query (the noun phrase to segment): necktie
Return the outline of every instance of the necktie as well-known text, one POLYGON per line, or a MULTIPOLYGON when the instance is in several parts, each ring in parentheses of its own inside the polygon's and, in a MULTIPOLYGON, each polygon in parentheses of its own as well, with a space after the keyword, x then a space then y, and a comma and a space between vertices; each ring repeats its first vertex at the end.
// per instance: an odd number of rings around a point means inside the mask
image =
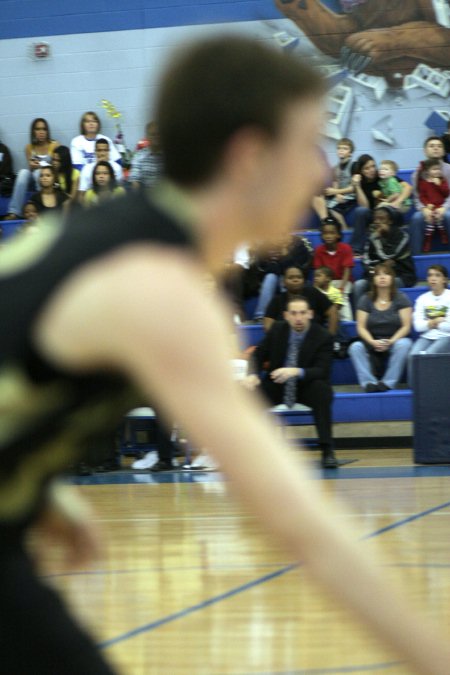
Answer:
MULTIPOLYGON (((303 335, 301 334, 295 334, 291 336, 289 344, 285 367, 297 367, 298 354, 303 335)), ((284 386, 284 393, 283 402, 287 407, 292 408, 296 402, 296 397, 297 377, 291 377, 286 382, 284 386)))

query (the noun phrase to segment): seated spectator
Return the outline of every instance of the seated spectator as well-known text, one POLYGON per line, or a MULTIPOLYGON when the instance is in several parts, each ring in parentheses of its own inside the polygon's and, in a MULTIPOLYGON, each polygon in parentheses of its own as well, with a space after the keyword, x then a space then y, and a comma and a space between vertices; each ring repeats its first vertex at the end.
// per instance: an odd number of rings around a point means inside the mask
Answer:
POLYGON ((40 171, 39 180, 40 190, 36 192, 30 197, 30 201, 36 206, 39 216, 50 211, 56 211, 61 210, 69 198, 67 194, 57 187, 57 176, 52 166, 43 166, 40 171))
POLYGON ((337 468, 337 462, 333 450, 331 408, 333 392, 330 380, 332 357, 332 338, 326 330, 313 321, 313 313, 306 298, 299 297, 288 302, 283 321, 274 323, 267 334, 253 352, 248 375, 243 381, 244 385, 251 389, 261 386, 262 391, 272 406, 284 403, 289 408, 299 402, 312 408, 314 418, 322 454, 322 465, 326 468, 337 468), (259 375, 268 362, 268 367, 261 379, 259 375))
POLYGON ((380 194, 375 193, 377 200, 377 205, 388 205, 396 209, 402 213, 406 213, 411 208, 412 202, 410 198, 412 191, 412 186, 405 182, 400 181, 397 176, 398 166, 393 160, 384 160, 380 162, 378 173, 379 173, 379 178, 380 194))
POLYGON ((338 307, 339 313, 344 305, 344 301, 342 292, 332 284, 333 278, 333 272, 328 266, 319 266, 314 271, 314 286, 328 297, 330 301, 338 307))
POLYGON ((234 251, 233 259, 226 263, 220 277, 220 284, 232 304, 234 317, 237 324, 246 321, 245 300, 257 296, 259 291, 261 282, 260 275, 261 275, 256 266, 252 249, 246 245, 243 245, 234 251))
POLYGON ((314 321, 323 325, 327 324, 328 330, 332 335, 336 334, 338 326, 338 311, 336 306, 331 302, 327 296, 316 288, 306 285, 303 271, 299 268, 295 267, 289 267, 285 272, 283 278, 284 291, 276 295, 272 300, 267 308, 264 320, 264 328, 267 332, 274 322, 282 320, 289 301, 301 297, 307 299, 309 307, 312 311, 314 321))
MULTIPOLYGON (((355 172, 352 177, 352 181, 355 188, 357 207, 354 214, 353 225, 353 232, 351 237, 350 244, 356 257, 360 257, 364 249, 372 219, 372 211, 376 207, 380 191, 379 178, 377 167, 374 159, 370 155, 364 154, 359 157, 356 163, 355 172)), ((411 193, 411 185, 404 181, 400 181, 402 190, 398 199, 401 204, 411 193)))
POLYGON ((450 119, 447 123, 447 128, 442 137, 441 136, 441 140, 444 146, 444 151, 445 153, 443 157, 443 161, 447 163, 450 163, 450 119))
POLYGON ((21 230, 32 233, 36 232, 38 230, 39 222, 39 213, 35 203, 30 201, 25 204, 23 213, 23 217, 25 221, 21 227, 21 230))
MULTIPOLYGON (((412 180, 414 191, 414 204, 417 210, 413 215, 410 221, 409 228, 412 255, 417 255, 421 253, 427 224, 431 219, 434 212, 420 202, 419 190, 420 182, 424 177, 423 172, 423 163, 422 161, 413 175, 412 180)), ((450 184, 450 164, 445 163, 443 160, 445 153, 444 145, 440 137, 433 136, 426 139, 424 146, 425 159, 438 159, 441 165, 442 177, 450 184)), ((438 211, 447 234, 447 240, 450 240, 450 196, 448 196, 438 211)))
POLYGON ((326 188, 322 197, 316 197, 313 203, 314 209, 322 222, 330 213, 340 224, 343 230, 347 228, 346 224, 345 217, 352 209, 356 205, 355 194, 355 189, 352 183, 352 176, 355 166, 352 160, 352 155, 354 151, 354 145, 351 139, 343 138, 337 141, 337 154, 339 162, 332 170, 332 185, 326 188))
POLYGON ((89 207, 109 199, 117 197, 125 194, 125 189, 121 186, 117 186, 114 172, 110 163, 106 161, 100 161, 95 164, 93 172, 93 187, 86 192, 83 202, 84 206, 89 207))
POLYGON ((439 233, 441 241, 444 245, 449 243, 447 232, 444 225, 444 220, 445 210, 443 206, 450 193, 449 185, 447 181, 443 176, 442 168, 440 159, 435 158, 426 160, 422 163, 423 171, 422 176, 418 181, 418 192, 421 205, 424 207, 422 212, 425 220, 425 224, 424 239, 422 247, 423 252, 429 252, 431 249, 433 234, 436 229, 439 233))
POLYGON ((11 153, 7 145, 0 141, 0 197, 10 197, 12 193, 14 182, 13 162, 11 153))
POLYGON ((313 262, 314 268, 323 267, 331 268, 333 275, 332 285, 338 289, 343 295, 344 303, 340 313, 340 319, 348 321, 353 320, 353 315, 350 303, 349 296, 352 289, 351 271, 354 266, 353 252, 351 246, 341 241, 342 234, 340 224, 333 217, 329 217, 322 222, 321 231, 321 236, 324 243, 316 247, 313 262))
POLYGON ((261 247, 255 254, 255 264, 262 279, 257 305, 253 317, 258 321, 262 321, 270 301, 279 288, 281 278, 288 267, 299 267, 305 274, 309 271, 313 257, 313 249, 308 239, 292 234, 288 234, 280 237, 268 252, 267 246, 261 247))
POLYGON ((49 126, 46 120, 42 118, 37 118, 32 121, 30 132, 30 143, 25 146, 25 153, 28 165, 28 169, 21 169, 16 178, 11 198, 8 207, 8 213, 5 217, 6 220, 12 220, 19 219, 22 213, 28 191, 39 189, 39 174, 41 166, 46 166, 50 164, 54 150, 59 146, 59 142, 51 139, 51 134, 49 126))
POLYGON ((353 231, 350 242, 354 255, 359 256, 363 253, 369 227, 372 221, 372 212, 376 205, 376 195, 380 191, 378 171, 374 158, 367 154, 363 154, 357 160, 355 164, 355 171, 352 177, 352 182, 355 192, 357 207, 354 213, 353 226, 353 231))
POLYGON ((117 149, 110 138, 100 133, 101 129, 101 123, 97 113, 90 111, 83 114, 80 123, 80 134, 72 139, 70 148, 73 166, 80 170, 87 164, 95 163, 96 159, 95 150, 95 141, 100 138, 104 139, 108 142, 110 149, 110 160, 121 163, 121 156, 117 149))
POLYGON ((52 165, 55 171, 57 178, 57 182, 61 191, 67 194, 72 204, 76 199, 78 190, 80 175, 79 170, 73 167, 69 148, 66 146, 61 145, 54 150, 52 158, 52 165))
POLYGON ((128 180, 134 189, 138 189, 142 186, 147 187, 153 187, 161 177, 163 172, 163 162, 159 144, 159 134, 156 122, 152 121, 146 125, 146 135, 148 142, 147 146, 137 151, 132 160, 131 168, 128 180))
MULTIPOLYGON (((104 161, 109 162, 114 172, 116 184, 118 184, 122 181, 123 173, 121 165, 110 159, 110 145, 107 139, 103 138, 98 138, 95 142, 95 152, 96 162, 104 161)), ((80 176, 78 196, 79 201, 82 203, 86 192, 93 187, 93 174, 95 163, 88 163, 81 170, 80 176)))
POLYGON ((361 296, 368 290, 370 279, 374 272, 375 266, 380 263, 389 261, 393 264, 396 278, 397 287, 413 287, 417 280, 414 263, 410 250, 409 237, 406 231, 398 225, 398 213, 390 207, 383 206, 378 208, 373 212, 374 232, 366 243, 362 260, 364 267, 364 278, 354 282, 354 295, 355 307, 357 307, 361 296))
POLYGON ((408 336, 411 329, 411 303, 405 295, 397 290, 395 282, 395 273, 391 264, 382 263, 375 266, 371 282, 371 291, 361 299, 357 307, 357 331, 361 341, 353 342, 349 348, 349 354, 357 375, 359 383, 367 392, 384 392, 394 388, 401 378, 412 343, 408 336))
POLYGON ((423 353, 450 353, 450 291, 447 287, 448 283, 448 271, 446 267, 437 264, 428 266, 427 275, 427 280, 429 291, 418 296, 414 305, 413 324, 415 331, 421 335, 415 342, 410 353, 409 374, 409 380, 411 384, 411 358, 415 355, 423 353))

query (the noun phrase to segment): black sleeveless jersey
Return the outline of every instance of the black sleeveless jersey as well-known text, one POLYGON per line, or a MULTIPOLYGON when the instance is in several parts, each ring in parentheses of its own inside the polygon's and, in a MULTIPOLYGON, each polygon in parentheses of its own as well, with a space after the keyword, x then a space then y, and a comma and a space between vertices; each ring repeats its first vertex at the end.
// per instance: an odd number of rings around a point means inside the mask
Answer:
MULTIPOLYGON (((142 191, 76 214, 63 225, 48 223, 41 233, 20 235, 0 251, 0 524, 25 522, 38 507, 48 480, 80 457, 87 446, 93 447, 97 439, 114 430, 124 413, 143 401, 119 373, 101 371, 77 374, 55 368, 38 354, 31 339, 36 318, 60 284, 83 265, 132 243, 151 242, 178 248, 195 249, 191 234, 152 203, 142 191)), ((143 279, 142 283, 160 283, 159 279, 143 279)))

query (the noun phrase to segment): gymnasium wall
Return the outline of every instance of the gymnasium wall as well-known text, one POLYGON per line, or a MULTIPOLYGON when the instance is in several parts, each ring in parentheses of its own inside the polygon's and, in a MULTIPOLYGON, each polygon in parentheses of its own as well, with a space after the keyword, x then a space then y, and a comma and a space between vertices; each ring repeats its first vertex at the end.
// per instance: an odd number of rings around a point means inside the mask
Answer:
MULTIPOLYGON (((378 159, 388 157, 396 159, 403 168, 414 167, 421 156, 422 141, 435 130, 441 132, 449 113, 450 73, 450 29, 444 27, 447 19, 450 27, 450 10, 448 0, 401 0, 401 5, 408 8, 408 16, 395 12, 400 0, 278 0, 279 7, 271 0, 83 0, 73 3, 44 0, 3 0, 0 4, 0 136, 13 150, 17 169, 24 165, 23 148, 27 142, 30 122, 37 115, 48 119, 54 137, 67 145, 78 132, 79 118, 84 111, 93 109, 101 116, 105 134, 115 137, 115 123, 100 106, 101 99, 109 99, 123 115, 121 122, 127 143, 131 148, 142 135, 145 123, 151 115, 151 107, 158 78, 170 50, 184 41, 223 31, 239 32, 271 42, 280 49, 290 49, 319 66, 330 79, 331 94, 328 103, 328 120, 324 145, 332 158, 335 137, 346 134, 355 140, 358 152, 370 152, 378 159), (348 36, 337 34, 337 21, 358 19, 358 28, 382 31, 389 53, 389 66, 374 68, 373 61, 357 75, 343 58, 340 50, 348 36), (417 78, 413 71, 423 62, 419 39, 427 28, 438 33, 435 51, 432 46, 425 55, 428 62, 417 78), (422 15, 427 4, 426 21, 420 31, 405 19, 414 18, 414 6, 422 15), (33 58, 35 48, 42 43, 48 43, 51 56, 41 59, 33 58), (399 29, 409 47, 409 57, 395 51, 399 46, 399 29), (444 62, 437 66, 435 55, 444 50, 444 62), (405 78, 412 75, 411 85, 405 88, 405 78), (389 9, 384 13, 379 10, 385 4, 389 9), (326 10, 326 20, 319 14, 326 10)), ((367 47, 362 44, 355 56, 367 55, 367 47)))

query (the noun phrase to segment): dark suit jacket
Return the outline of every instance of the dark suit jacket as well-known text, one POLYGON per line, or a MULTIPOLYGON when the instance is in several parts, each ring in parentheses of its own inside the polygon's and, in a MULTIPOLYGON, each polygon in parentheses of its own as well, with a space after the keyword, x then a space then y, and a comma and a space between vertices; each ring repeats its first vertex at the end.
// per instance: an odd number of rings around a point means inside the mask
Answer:
MULTIPOLYGON (((263 378, 262 388, 272 402, 282 402, 285 384, 276 384, 269 377, 270 372, 285 365, 289 341, 290 327, 286 320, 274 323, 253 354, 252 371, 258 373, 268 364, 267 373, 263 378)), ((311 321, 310 327, 304 338, 299 351, 297 366, 304 369, 304 377, 298 380, 298 387, 301 388, 315 380, 320 380, 330 383, 330 379, 333 354, 333 344, 332 337, 323 327, 311 321)))

